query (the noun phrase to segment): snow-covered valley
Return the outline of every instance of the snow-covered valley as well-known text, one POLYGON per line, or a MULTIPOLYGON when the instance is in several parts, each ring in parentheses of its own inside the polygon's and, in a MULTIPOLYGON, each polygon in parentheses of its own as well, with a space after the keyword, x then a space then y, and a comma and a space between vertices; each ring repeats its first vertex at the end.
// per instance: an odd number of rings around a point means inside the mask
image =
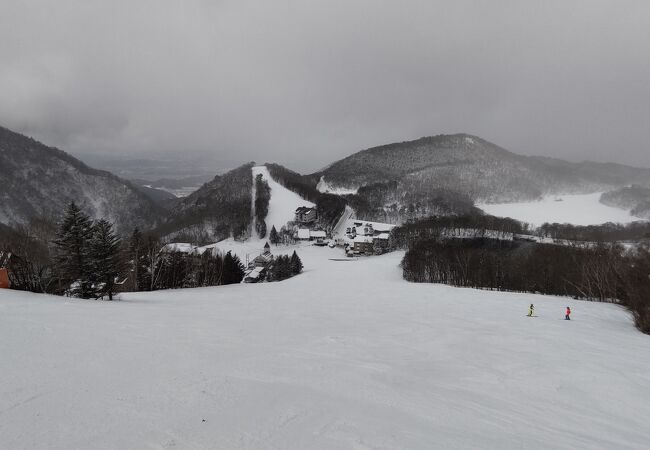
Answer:
POLYGON ((510 203, 482 203, 476 205, 489 214, 500 217, 508 217, 537 226, 541 225, 546 222, 551 223, 570 223, 576 225, 596 225, 608 222, 619 223, 628 223, 642 219, 632 215, 627 211, 602 204, 599 200, 602 193, 595 193, 591 194, 565 195, 548 196, 539 201, 510 203))
MULTIPOLYGON (((303 245, 297 248, 306 268, 303 274, 285 282, 126 294, 117 302, 88 301, 0 290, 0 447, 13 449, 178 448, 276 449, 393 448, 647 448, 650 433, 645 420, 650 414, 650 349, 648 337, 636 331, 627 312, 617 306, 543 296, 492 292, 404 282, 398 266, 402 254, 338 261, 340 250, 303 245), (574 311, 574 321, 561 320, 567 303, 574 311), (529 303, 536 304, 538 318, 525 317, 529 303)), ((239 253, 255 250, 230 240, 222 245, 239 253)), ((272 251, 291 252, 293 247, 281 247, 272 251)))

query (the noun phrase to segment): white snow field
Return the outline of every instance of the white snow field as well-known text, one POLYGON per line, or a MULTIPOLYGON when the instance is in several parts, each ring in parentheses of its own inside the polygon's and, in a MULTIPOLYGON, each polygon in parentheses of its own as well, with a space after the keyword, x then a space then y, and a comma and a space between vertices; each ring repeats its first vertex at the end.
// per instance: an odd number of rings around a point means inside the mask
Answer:
POLYGON ((642 220, 632 215, 627 211, 605 205, 599 202, 601 193, 577 195, 560 195, 546 197, 539 201, 512 203, 493 204, 481 203, 476 205, 487 213, 498 217, 508 217, 537 226, 541 225, 545 222, 570 223, 576 225, 594 225, 608 222, 625 223, 642 220))
POLYGON ((326 181, 322 175, 316 187, 319 192, 340 195, 344 195, 355 194, 358 192, 358 188, 347 188, 337 187, 333 186, 326 181))
POLYGON ((0 290, 0 449, 418 449, 491 448, 642 449, 650 444, 650 337, 636 331, 628 314, 617 306, 544 296, 492 292, 404 282, 400 276, 400 253, 336 262, 342 250, 299 246, 306 272, 285 282, 128 294, 113 302, 80 300, 0 290), (536 304, 538 318, 525 317, 529 303, 536 304), (572 306, 574 321, 562 320, 565 306, 572 306))
POLYGON ((268 182, 271 191, 271 195, 268 214, 265 220, 267 227, 267 237, 270 232, 273 225, 278 232, 289 221, 293 221, 295 217, 295 210, 301 206, 314 207, 314 203, 307 201, 295 193, 274 180, 271 176, 266 166, 255 166, 252 169, 254 179, 260 173, 263 179, 268 182))

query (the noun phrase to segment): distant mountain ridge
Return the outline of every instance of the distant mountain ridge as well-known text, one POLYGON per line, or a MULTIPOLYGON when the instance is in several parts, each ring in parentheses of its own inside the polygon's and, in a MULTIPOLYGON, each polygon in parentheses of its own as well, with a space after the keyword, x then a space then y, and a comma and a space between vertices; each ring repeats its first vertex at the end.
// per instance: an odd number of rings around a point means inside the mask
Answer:
MULTIPOLYGON (((588 162, 574 163, 552 158, 521 156, 475 136, 463 134, 428 137, 366 149, 335 162, 315 174, 302 175, 276 164, 266 163, 272 177, 281 184, 316 204, 326 226, 334 222, 346 204, 354 208, 359 218, 396 223, 433 215, 465 214, 476 212, 475 202, 508 202, 534 200, 544 195, 611 191, 632 184, 650 188, 650 170, 614 164, 588 162), (319 186, 347 189, 346 195, 329 195, 317 191, 319 186)), ((136 226, 146 229, 156 229, 163 236, 174 238, 181 236, 192 242, 213 241, 231 236, 241 239, 250 236, 252 219, 252 162, 218 175, 184 198, 174 198, 162 192, 137 186, 108 172, 93 169, 64 152, 0 127, 0 222, 8 225, 25 223, 34 218, 59 219, 67 203, 75 201, 94 218, 104 217, 116 223, 121 231, 128 231, 136 226)))
POLYGON ((572 163, 558 159, 524 156, 516 154, 478 137, 466 134, 428 136, 416 140, 385 145, 361 151, 332 164, 322 171, 311 175, 317 178, 321 177, 330 185, 353 189, 373 183, 382 183, 397 181, 402 189, 416 189, 421 186, 449 189, 468 195, 473 201, 500 202, 530 200, 546 195, 562 193, 584 193, 610 189, 631 183, 650 184, 650 169, 641 169, 615 164, 605 164, 589 162, 572 163))
POLYGON ((0 126, 0 223, 11 224, 26 223, 33 219, 42 218, 55 221, 61 218, 67 204, 73 200, 93 218, 106 218, 115 223, 119 231, 126 232, 136 226, 147 228, 155 225, 163 217, 163 210, 130 183, 108 172, 94 169, 59 149, 47 146, 33 139, 0 126))

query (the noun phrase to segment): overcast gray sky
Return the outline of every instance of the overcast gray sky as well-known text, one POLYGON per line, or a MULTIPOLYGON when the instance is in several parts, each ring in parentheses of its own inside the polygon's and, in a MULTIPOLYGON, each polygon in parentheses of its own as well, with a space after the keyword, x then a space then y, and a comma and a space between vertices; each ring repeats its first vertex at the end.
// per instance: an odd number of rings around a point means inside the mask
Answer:
POLYGON ((352 0, 182 1, 2 0, 0 15, 0 123, 73 153, 109 153, 156 157, 160 155, 214 155, 216 159, 235 161, 277 161, 306 173, 356 151, 376 145, 443 133, 473 133, 518 153, 619 162, 650 167, 650 1, 519 1, 410 1, 352 0))

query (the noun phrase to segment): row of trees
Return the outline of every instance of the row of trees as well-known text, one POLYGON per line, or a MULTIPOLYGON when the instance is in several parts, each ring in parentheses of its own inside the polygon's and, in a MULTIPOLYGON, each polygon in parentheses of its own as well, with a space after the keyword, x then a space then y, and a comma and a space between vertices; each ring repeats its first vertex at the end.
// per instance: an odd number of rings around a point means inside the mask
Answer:
POLYGON ((442 283, 458 286, 570 296, 583 299, 607 302, 619 302, 628 306, 634 315, 637 326, 646 333, 650 333, 650 248, 642 246, 630 253, 625 251, 623 247, 615 244, 603 244, 577 247, 490 239, 423 239, 412 242, 402 261, 403 276, 408 281, 442 283))
POLYGON ((165 289, 203 287, 238 283, 242 281, 244 273, 244 267, 239 258, 230 252, 224 254, 207 251, 202 253, 178 251, 163 245, 154 235, 143 235, 137 228, 130 237, 125 256, 131 274, 129 278, 127 289, 133 291, 145 291, 165 289))
POLYGON ((55 256, 55 268, 60 289, 67 288, 70 295, 86 298, 98 298, 106 295, 112 300, 116 280, 124 271, 124 266, 120 254, 121 241, 114 232, 112 224, 103 219, 93 223, 74 203, 70 203, 56 239, 54 243, 56 247, 55 256))
POLYGON ((474 230, 476 236, 483 236, 492 232, 504 234, 525 234, 529 232, 527 225, 513 219, 480 214, 468 214, 458 216, 433 216, 422 220, 409 222, 392 230, 390 244, 392 250, 408 248, 411 243, 418 240, 439 238, 449 231, 459 230, 474 230))
POLYGON ((416 221, 410 221, 394 229, 392 243, 394 249, 405 248, 415 239, 435 238, 442 235, 444 231, 449 230, 473 229, 479 231, 478 235, 490 233, 480 233, 480 231, 527 235, 551 238, 561 240, 594 242, 609 242, 650 239, 650 223, 641 221, 624 224, 606 223, 598 225, 579 226, 570 224, 546 223, 536 228, 513 219, 497 217, 479 213, 470 214, 434 216, 416 221))
POLYGON ((274 260, 273 265, 267 274, 267 281, 281 281, 301 273, 303 269, 303 265, 301 260, 295 251, 291 256, 285 255, 279 255, 274 260))
POLYGON ((545 237, 568 240, 597 242, 602 241, 618 241, 648 239, 650 238, 650 222, 642 221, 637 221, 626 224, 608 223, 597 225, 577 226, 579 225, 552 223, 546 223, 542 225, 536 230, 536 234, 545 237))
POLYGON ((257 174, 255 181, 255 199, 254 203, 256 220, 255 225, 256 230, 255 230, 260 238, 265 238, 267 230, 265 220, 268 214, 269 204, 271 194, 269 185, 263 178, 261 174, 257 174))
POLYGON ((49 292, 53 289, 54 278, 52 274, 52 263, 51 250, 47 243, 53 239, 56 233, 56 223, 40 219, 31 221, 27 224, 18 226, 14 229, 4 226, 0 226, 0 249, 12 253, 12 257, 9 262, 10 270, 10 279, 12 288, 40 293, 49 292))
MULTIPOLYGON (((281 226, 280 232, 276 230, 275 226, 273 226, 269 234, 269 240, 271 244, 277 245, 281 244, 288 245, 294 244, 296 241, 293 230, 291 226, 281 226)), ((291 223, 287 223, 290 225, 291 223)))
POLYGON ((16 255, 10 261, 10 278, 13 288, 27 291, 74 295, 83 298, 112 298, 116 290, 143 291, 173 288, 208 286, 237 283, 243 279, 244 268, 237 255, 207 252, 201 253, 185 253, 167 249, 155 235, 150 233, 143 234, 136 228, 128 239, 122 239, 114 232, 112 224, 105 220, 93 221, 73 203, 68 206, 64 219, 58 228, 50 223, 34 223, 0 236, 0 246, 16 255))

